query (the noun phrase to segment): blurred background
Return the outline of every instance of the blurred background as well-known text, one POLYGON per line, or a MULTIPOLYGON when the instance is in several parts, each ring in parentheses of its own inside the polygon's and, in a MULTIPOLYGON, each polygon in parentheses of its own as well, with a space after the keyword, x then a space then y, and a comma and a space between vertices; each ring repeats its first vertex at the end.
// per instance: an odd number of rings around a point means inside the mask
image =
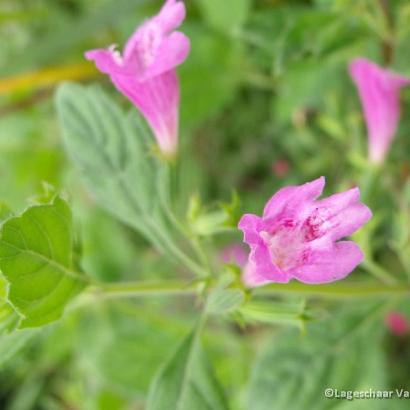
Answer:
MULTIPOLYGON (((410 151, 410 89, 402 92, 402 119, 384 170, 374 181, 367 160, 367 137, 357 93, 346 69, 350 60, 361 55, 405 75, 410 75, 410 3, 405 0, 322 0, 298 1, 262 0, 187 0, 187 18, 181 29, 190 37, 192 50, 186 62, 179 69, 182 93, 181 122, 181 212, 185 212, 190 195, 196 191, 207 204, 229 203, 237 192, 241 199, 239 211, 259 213, 267 199, 281 186, 302 183, 325 174, 327 181, 326 194, 359 184, 377 217, 357 240, 381 267, 406 279, 409 267, 410 151)), ((62 81, 99 82, 126 107, 130 105, 83 56, 85 50, 118 44, 120 48, 139 23, 156 12, 163 2, 151 0, 0 0, 0 199, 19 212, 49 184, 73 197, 77 231, 82 244, 82 264, 91 275, 106 281, 173 277, 175 267, 163 260, 142 238, 108 216, 92 202, 66 159, 61 142, 53 101, 54 88, 62 81)), ((324 387, 405 388, 410 385, 410 347, 406 321, 410 306, 407 301, 356 300, 350 311, 334 302, 319 303, 316 299, 309 303, 332 317, 328 328, 319 322, 302 338, 298 326, 252 326, 244 328, 231 322, 213 324, 204 336, 213 362, 233 409, 327 409, 408 408, 405 400, 344 402, 323 400, 324 387), (404 322, 400 336, 384 324, 387 311, 400 310, 404 322)), ((191 300, 117 301, 77 310, 60 323, 8 346, 0 340, 0 408, 15 410, 36 409, 143 409, 149 383, 157 368, 188 329, 193 311, 191 300)), ((241 241, 240 233, 218 237, 218 246, 241 241)), ((371 278, 371 267, 356 271, 357 278, 371 278)))

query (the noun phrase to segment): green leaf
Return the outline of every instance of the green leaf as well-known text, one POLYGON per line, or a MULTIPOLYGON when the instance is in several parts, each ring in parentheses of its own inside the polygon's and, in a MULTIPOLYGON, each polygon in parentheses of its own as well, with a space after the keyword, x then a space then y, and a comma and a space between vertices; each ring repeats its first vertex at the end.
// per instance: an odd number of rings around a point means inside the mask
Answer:
POLYGON ((178 410, 217 410, 228 409, 228 405, 221 388, 214 376, 211 368, 201 348, 198 338, 199 325, 186 337, 162 368, 159 371, 151 386, 147 406, 147 410, 165 410, 169 409, 178 410))
POLYGON ((245 23, 251 7, 252 0, 226 0, 222 1, 218 0, 200 0, 199 5, 205 20, 215 29, 220 31, 229 33, 240 27, 245 23))
POLYGON ((20 317, 15 310, 7 300, 8 288, 8 284, 4 277, 0 273, 0 335, 1 335, 15 329, 18 325, 21 318, 20 317))
MULTIPOLYGON (((373 304, 364 309, 355 305, 355 312, 336 315, 329 320, 307 326, 306 335, 302 335, 294 328, 276 335, 269 344, 267 350, 258 361, 252 375, 248 399, 248 408, 255 410, 280 410, 285 409, 294 410, 314 408, 319 410, 339 407, 340 401, 336 400, 332 401, 324 397, 324 391, 327 387, 342 390, 386 389, 385 366, 382 345, 383 330, 378 322, 374 323, 369 319, 376 313, 377 317, 381 313, 380 306, 373 304)), ((374 400, 371 408, 383 408, 383 400, 374 400)))
POLYGON ((80 319, 76 323, 76 341, 72 344, 78 347, 76 355, 84 366, 85 378, 101 380, 105 386, 128 395, 137 396, 143 396, 147 394, 150 382, 166 355, 165 346, 173 346, 180 336, 186 333, 186 327, 177 320, 160 312, 156 312, 156 307, 148 301, 136 310, 134 305, 117 305, 113 304, 102 312, 98 311, 82 314, 80 319))
POLYGON ((241 307, 240 312, 244 320, 248 322, 258 322, 283 325, 290 325, 302 328, 307 320, 312 319, 312 313, 306 310, 305 302, 302 300, 298 302, 278 302, 270 300, 252 300, 241 307))
POLYGON ((44 325, 60 318, 67 303, 79 293, 85 285, 85 279, 79 274, 72 270, 73 237, 71 216, 71 212, 67 203, 57 196, 51 204, 30 207, 19 216, 9 219, 1 226, 0 235, 0 268, 9 283, 8 298, 19 314, 23 316, 20 327, 34 327, 44 325))
POLYGON ((224 314, 229 313, 234 311, 240 307, 244 301, 245 295, 243 291, 239 289, 215 289, 209 296, 207 304, 207 309, 208 313, 213 314, 224 314))
POLYGON ((206 303, 206 310, 208 314, 224 314, 233 312, 241 306, 245 300, 245 294, 243 290, 238 288, 228 288, 235 281, 235 276, 229 273, 224 275, 220 277, 219 282, 215 288, 211 290, 208 296, 206 303))
POLYGON ((7 296, 7 286, 8 286, 7 282, 4 277, 0 274, 0 299, 5 299, 7 296))
POLYGON ((56 97, 56 101, 64 142, 69 156, 80 171, 84 182, 99 204, 120 220, 144 234, 152 243, 159 245, 157 236, 160 217, 156 180, 158 163, 156 164, 149 151, 152 139, 148 130, 142 119, 134 110, 129 116, 124 112, 98 87, 85 87, 67 83, 59 87, 56 97))

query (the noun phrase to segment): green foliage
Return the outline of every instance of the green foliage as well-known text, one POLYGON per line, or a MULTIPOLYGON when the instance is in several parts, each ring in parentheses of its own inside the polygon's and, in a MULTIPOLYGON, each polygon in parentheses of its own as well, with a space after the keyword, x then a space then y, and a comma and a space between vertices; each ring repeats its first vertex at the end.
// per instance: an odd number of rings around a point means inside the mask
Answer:
POLYGON ((181 77, 181 127, 191 129, 201 124, 232 101, 239 86, 243 73, 237 70, 238 65, 243 64, 243 49, 242 45, 211 32, 198 25, 187 25, 185 31, 191 40, 191 51, 187 61, 179 70, 181 77), (230 72, 229 76, 224 75, 225 72, 230 72))
MULTIPOLYGON (((381 307, 373 304, 354 312, 336 315, 326 321, 308 325, 305 334, 301 334, 296 330, 285 330, 273 338, 266 351, 260 358, 254 370, 250 385, 248 400, 248 407, 257 410, 293 409, 297 410, 308 408, 322 409, 339 408, 339 401, 326 399, 323 392, 327 387, 340 390, 364 390, 370 387, 375 390, 388 389, 382 346, 382 333, 378 325, 368 319, 381 307)), ((373 400, 371 408, 384 409, 383 400, 373 400)), ((367 408, 365 401, 362 408, 367 408)))
POLYGON ((208 296, 206 303, 206 313, 218 315, 235 312, 245 302, 245 293, 243 289, 231 287, 229 286, 234 284, 234 280, 235 278, 233 274, 227 274, 221 277, 218 284, 213 288, 208 296))
POLYGON ((82 177, 88 189, 103 207, 121 221, 143 233, 152 243, 161 248, 161 221, 160 206, 157 185, 157 174, 155 161, 150 150, 151 137, 141 117, 134 111, 128 115, 98 87, 84 87, 72 84, 63 84, 57 92, 56 102, 62 128, 62 134, 68 154, 73 162, 81 172, 82 177))
POLYGON ((148 399, 147 410, 163 410, 171 408, 177 410, 189 410, 194 408, 200 410, 212 409, 215 410, 227 410, 228 406, 222 390, 215 377, 204 353, 201 348, 198 332, 200 330, 197 326, 183 341, 159 371, 152 383, 148 399))
POLYGON ((16 355, 20 350, 35 334, 34 330, 28 329, 20 330, 12 333, 6 334, 0 334, 0 369, 2 369, 4 365, 16 355))
POLYGON ((7 282, 0 274, 0 299, 5 299, 7 295, 7 282))
POLYGON ((67 203, 57 196, 51 204, 33 206, 29 208, 19 216, 10 218, 1 226, 0 235, 0 268, 9 284, 8 299, 23 317, 19 327, 34 327, 44 325, 60 318, 67 303, 81 291, 85 284, 85 278, 73 270, 73 238, 71 212, 67 203))
POLYGON ((208 22, 210 26, 222 32, 225 32, 229 34, 236 29, 240 28, 245 22, 248 16, 251 6, 252 0, 226 0, 222 2, 218 0, 199 0, 199 6, 204 16, 204 19, 208 22))
POLYGON ((250 301, 243 306, 239 311, 245 322, 252 323, 264 323, 294 326, 304 329, 305 322, 313 319, 314 315, 306 309, 306 305, 305 301, 285 302, 279 302, 271 300, 258 300, 254 301, 250 301))
POLYGON ((119 50, 138 24, 158 11, 164 0, 3 0, 0 5, 0 39, 4 39, 0 59, 0 235, 0 407, 5 410, 78 408, 83 410, 266 409, 405 409, 406 400, 325 400, 324 389, 389 389, 409 385, 409 335, 393 335, 382 322, 386 311, 397 309, 409 317, 408 282, 410 275, 409 88, 401 93, 402 118, 388 159, 378 171, 370 168, 366 156, 366 130, 357 94, 346 68, 351 59, 361 55, 409 76, 410 7, 407 1, 339 0, 205 0, 187 1, 187 18, 179 29, 191 39, 191 54, 177 70, 181 85, 180 154, 172 176, 162 162, 149 129, 137 111, 83 56, 85 50, 117 44, 119 50), (366 256, 365 262, 335 291, 336 284, 313 287, 292 283, 253 290, 244 289, 240 267, 221 264, 220 250, 227 245, 241 242, 237 221, 244 212, 261 212, 267 199, 279 188, 307 181, 326 174, 328 194, 357 185, 375 216, 354 238, 366 256), (403 295, 400 305, 368 305, 364 299, 340 300, 363 289, 375 290, 390 290, 382 281, 388 272, 399 282, 386 297, 403 295), (103 87, 64 84, 57 90, 56 103, 64 145, 70 161, 65 160, 51 99, 56 75, 69 80, 101 82, 103 87), (205 329, 194 328, 165 363, 169 350, 185 333, 200 311, 209 316, 205 329), (74 232, 66 203, 53 197, 66 189, 73 199, 74 232), (15 217, 3 200, 18 211, 28 199, 36 204, 15 217), (94 285, 75 300, 89 276, 94 285), (70 220, 67 225, 53 212, 56 208, 70 220), (40 331, 18 327, 37 327, 56 321, 40 331), (56 254, 49 253, 47 235, 56 254), (226 205, 233 190, 239 193, 226 205), (76 272, 81 265, 88 277, 76 272), (12 234, 16 226, 25 235, 12 234), (64 309, 74 300, 76 309, 64 309), (202 276, 191 281, 194 270, 202 276), (388 3, 388 14, 380 7, 388 3))
POLYGON ((102 386, 130 397, 144 397, 147 393, 149 385, 157 369, 166 357, 164 346, 172 346, 182 333, 179 322, 170 316, 164 317, 157 314, 155 306, 150 303, 149 307, 128 303, 115 306, 103 314, 97 311, 84 316, 77 325, 76 337, 79 355, 83 364, 83 371, 91 378, 96 378, 102 386))

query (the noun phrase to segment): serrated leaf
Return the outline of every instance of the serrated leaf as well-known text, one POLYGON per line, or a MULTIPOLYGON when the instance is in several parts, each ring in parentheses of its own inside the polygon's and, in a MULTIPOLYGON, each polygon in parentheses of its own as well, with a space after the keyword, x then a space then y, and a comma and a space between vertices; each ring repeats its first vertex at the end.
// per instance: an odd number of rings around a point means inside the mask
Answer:
POLYGON ((85 278, 73 271, 72 263, 73 235, 71 223, 71 212, 67 203, 58 197, 51 204, 34 206, 29 208, 19 216, 8 219, 0 228, 0 268, 9 284, 8 299, 15 308, 23 317, 19 327, 34 327, 46 324, 60 318, 67 303, 79 293, 85 285, 85 278))
POLYGON ((158 244, 156 236, 160 217, 156 178, 158 166, 149 151, 150 134, 142 119, 134 109, 129 116, 98 87, 84 87, 74 84, 64 84, 57 90, 56 101, 65 146, 70 158, 80 171, 84 182, 99 204, 120 220, 141 232, 152 242, 158 244))
POLYGON ((221 388, 214 376, 211 368, 201 348, 198 338, 198 328, 195 328, 183 341, 165 364, 159 371, 151 386, 148 399, 147 410, 166 410, 170 409, 177 410, 225 410, 229 408, 221 388))

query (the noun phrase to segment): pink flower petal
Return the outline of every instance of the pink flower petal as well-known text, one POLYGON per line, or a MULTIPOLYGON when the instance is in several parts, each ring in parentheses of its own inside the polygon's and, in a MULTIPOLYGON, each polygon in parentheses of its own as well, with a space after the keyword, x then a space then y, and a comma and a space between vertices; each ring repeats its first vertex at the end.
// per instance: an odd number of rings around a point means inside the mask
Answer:
POLYGON ((238 226, 244 233, 244 241, 251 249, 246 270, 244 274, 244 281, 249 286, 258 286, 270 282, 286 282, 294 278, 306 283, 325 283, 344 278, 362 261, 363 255, 360 249, 354 242, 348 241, 336 242, 340 239, 353 233, 371 218, 372 214, 368 207, 360 202, 360 193, 357 187, 321 200, 316 200, 324 188, 324 177, 303 185, 283 188, 271 198, 266 206, 262 218, 255 215, 245 214, 240 221, 238 226))
POLYGON ((185 16, 185 7, 183 2, 172 0, 167 0, 158 14, 141 25, 134 33, 127 42, 122 56, 112 48, 105 50, 92 50, 86 53, 86 59, 94 60, 98 69, 104 73, 109 75, 116 88, 128 98, 143 114, 153 131, 161 150, 168 155, 172 155, 177 151, 178 137, 178 126, 180 94, 175 68, 185 60, 189 52, 190 45, 189 40, 184 34, 172 31, 181 24, 185 16))
POLYGON ((247 287, 257 287, 265 284, 272 283, 287 283, 292 278, 281 270, 273 265, 269 264, 265 264, 261 265, 254 263, 252 256, 245 267, 242 279, 247 287))
POLYGON ((182 1, 174 0, 167 0, 163 7, 161 9, 159 13, 156 17, 164 32, 164 33, 168 33, 180 26, 185 18, 186 14, 184 3, 182 1))
POLYGON ((355 203, 359 201, 360 197, 360 190, 356 187, 346 191, 334 194, 324 199, 317 201, 313 206, 320 208, 327 209, 332 216, 336 214, 348 206, 355 203))
POLYGON ((351 235, 371 219, 372 213, 369 208, 365 204, 357 203, 346 208, 330 219, 326 223, 325 229, 327 229, 328 233, 334 241, 338 240, 344 237, 351 235))
POLYGON ((156 135, 157 141, 162 151, 168 154, 172 154, 176 151, 177 145, 178 116, 179 94, 179 86, 178 79, 174 71, 170 71, 162 75, 155 77, 142 83, 124 76, 113 76, 112 80, 118 89, 132 101, 134 105, 138 107, 147 120, 156 135))
POLYGON ((188 55, 190 50, 190 40, 182 33, 178 32, 174 32, 164 39, 157 51, 161 58, 157 58, 147 70, 143 76, 143 78, 151 78, 161 74, 170 70, 184 62, 188 55))
POLYGON ((321 249, 313 250, 308 259, 303 265, 293 269, 289 272, 292 276, 302 282, 310 284, 317 284, 331 282, 342 279, 348 275, 363 259, 363 254, 358 245, 351 241, 341 241, 336 243, 329 249, 321 249))
POLYGON ((249 214, 244 214, 238 224, 238 228, 243 231, 244 235, 244 242, 250 245, 253 244, 258 244, 262 242, 262 240, 259 233, 262 228, 262 222, 261 218, 255 215, 249 214))
POLYGON ((325 177, 321 177, 313 181, 306 183, 300 186, 292 186, 283 188, 273 195, 266 205, 263 212, 263 218, 273 218, 287 210, 292 212, 300 209, 301 206, 305 206, 307 202, 312 201, 322 194, 325 183, 325 177))
POLYGON ((91 50, 86 52, 85 55, 86 59, 94 61, 98 69, 99 70, 104 73, 109 74, 116 72, 121 73, 122 68, 119 63, 119 59, 115 53, 112 49, 97 49, 91 50))
POLYGON ((410 79, 399 75, 389 70, 383 69, 372 62, 363 58, 359 58, 352 61, 349 67, 350 74, 358 90, 366 122, 369 138, 369 159, 377 164, 383 162, 396 131, 400 113, 399 96, 401 87, 410 84, 410 79))

